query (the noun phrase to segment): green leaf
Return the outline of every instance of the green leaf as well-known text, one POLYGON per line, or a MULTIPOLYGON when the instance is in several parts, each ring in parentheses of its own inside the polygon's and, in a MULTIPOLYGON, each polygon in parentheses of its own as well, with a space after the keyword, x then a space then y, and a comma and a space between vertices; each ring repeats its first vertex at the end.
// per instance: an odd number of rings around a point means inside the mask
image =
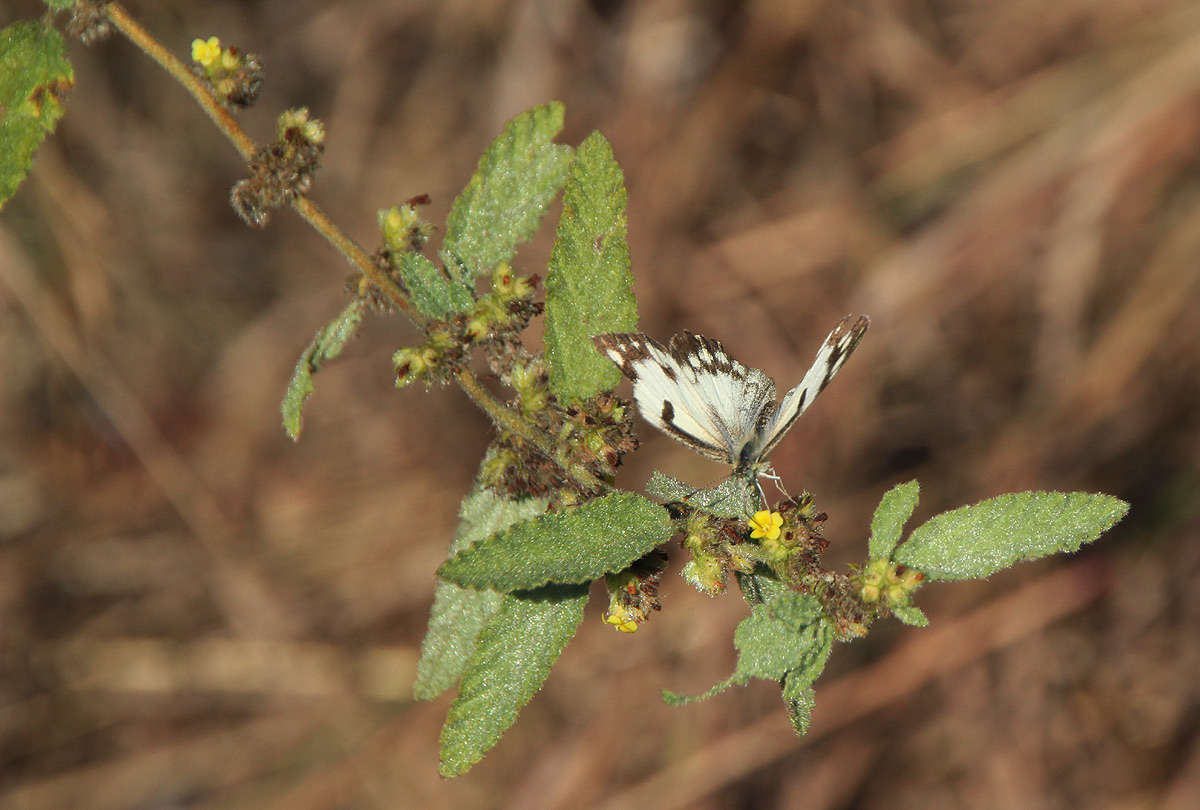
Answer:
MULTIPOLYGON (((504 596, 495 592, 464 588, 446 581, 439 581, 428 627, 422 645, 413 692, 417 700, 433 700, 457 681, 474 652, 476 639, 481 629, 500 607, 504 596)), ((504 499, 477 485, 473 492, 464 499, 459 510, 460 522, 448 552, 450 556, 516 523, 530 519, 545 512, 548 503, 546 499, 529 498, 518 501, 504 499)))
POLYGON ((735 632, 734 641, 739 653, 736 674, 744 682, 752 677, 778 681, 794 670, 800 673, 796 677, 811 683, 823 667, 832 645, 832 633, 823 618, 819 601, 811 595, 789 592, 769 602, 753 607, 751 616, 741 622, 735 632))
POLYGON ((566 644, 575 633, 582 619, 588 596, 587 585, 551 586, 535 591, 505 595, 499 610, 482 630, 476 642, 476 649, 463 676, 458 696, 452 704, 441 735, 440 770, 443 776, 452 777, 465 773, 495 744, 515 720, 520 710, 540 688, 566 644))
POLYGON ((1003 495, 938 515, 912 532, 906 542, 897 547, 891 556, 895 561, 922 572, 932 580, 954 580, 985 577, 1020 560, 1034 559, 1057 552, 1074 552, 1117 523, 1128 512, 1129 504, 1112 496, 1079 492, 1022 492, 1003 495))
POLYGON ((927 617, 920 608, 910 605, 891 607, 891 611, 894 616, 903 623, 910 626, 919 627, 924 627, 928 625, 929 621, 927 617))
MULTIPOLYGON (((770 600, 754 604, 751 615, 741 622, 735 632, 734 639, 739 655, 735 673, 728 679, 715 685, 703 694, 690 697, 663 689, 662 698, 670 705, 676 706, 707 699, 735 685, 744 685, 753 677, 777 681, 790 680, 793 690, 806 689, 820 675, 832 650, 833 632, 823 613, 819 601, 813 596, 772 586, 769 590, 770 600)), ((769 582, 768 578, 756 577, 754 579, 769 582)))
POLYGON ((33 155, 45 136, 52 132, 64 112, 63 99, 74 84, 73 69, 66 57, 64 41, 57 31, 37 21, 20 21, 0 30, 0 208, 11 198, 31 168, 33 155))
POLYGON ((698 695, 686 695, 665 689, 661 690, 662 699, 668 705, 677 707, 706 700, 725 691, 733 686, 743 684, 736 674, 726 680, 718 683, 705 692, 698 695))
POLYGON ((759 564, 753 574, 744 574, 740 572, 736 572, 737 579, 744 598, 751 607, 776 600, 791 592, 789 588, 776 577, 766 566, 759 564))
POLYGON ((424 255, 410 252, 399 256, 398 269, 417 309, 427 317, 440 320, 447 319, 451 314, 470 311, 475 301, 473 290, 460 280, 451 278, 424 255))
POLYGON ((804 736, 808 731, 811 724, 811 714, 815 704, 815 695, 810 685, 804 684, 803 676, 790 672, 783 680, 782 695, 793 729, 798 736, 804 736))
POLYGON ((508 591, 536 588, 548 583, 585 583, 608 573, 622 570, 668 539, 673 530, 668 512, 662 507, 634 493, 615 493, 588 502, 573 510, 546 515, 520 524, 464 550, 441 566, 439 576, 463 586, 508 591))
POLYGON ((755 509, 756 490, 752 481, 742 478, 730 477, 711 489, 699 489, 656 470, 652 472, 645 486, 646 493, 665 502, 682 501, 695 508, 719 517, 740 518, 750 515, 755 509))
POLYGON ((348 341, 356 332, 365 311, 365 302, 361 299, 355 299, 332 321, 321 328, 297 362, 281 405, 283 427, 292 441, 298 441, 302 428, 303 405, 314 390, 312 375, 319 371, 323 364, 339 355, 348 341))
POLYGON ((903 528, 911 516, 918 502, 919 485, 916 479, 896 486, 884 495, 876 509, 871 526, 871 535, 869 543, 869 559, 888 559, 900 540, 903 528))
POLYGON ((551 139, 562 129, 564 110, 562 103, 554 102, 530 110, 512 119, 480 159, 476 171, 453 205, 448 217, 441 255, 449 272, 463 283, 472 287, 474 277, 488 272, 500 262, 511 259, 518 244, 533 235, 547 208, 565 182, 571 159, 571 147, 551 143, 551 139))
POLYGON ((78 0, 45 0, 46 4, 53 10, 56 11, 71 10, 78 4, 78 0))
POLYGON ((600 132, 593 132, 577 149, 564 195, 564 205, 546 279, 545 342, 550 388, 560 401, 581 400, 615 387, 621 376, 618 367, 596 350, 590 338, 604 332, 629 332, 636 327, 637 313, 626 233, 626 193, 621 170, 615 159, 610 144, 600 132))

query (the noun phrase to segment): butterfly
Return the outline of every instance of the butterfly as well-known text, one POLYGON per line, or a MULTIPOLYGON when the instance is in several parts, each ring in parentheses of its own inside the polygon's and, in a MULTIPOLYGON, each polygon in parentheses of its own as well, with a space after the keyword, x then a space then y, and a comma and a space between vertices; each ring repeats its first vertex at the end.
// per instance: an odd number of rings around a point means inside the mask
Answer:
POLYGON ((634 333, 606 333, 593 336, 593 343, 631 380, 637 408, 645 420, 702 455, 734 466, 733 477, 755 478, 766 469, 766 459, 802 413, 835 376, 865 334, 870 322, 866 316, 847 315, 833 328, 818 351, 815 360, 798 385, 788 391, 777 405, 775 382, 761 370, 748 367, 730 357, 720 341, 688 332, 675 335, 667 347, 647 335, 634 333))

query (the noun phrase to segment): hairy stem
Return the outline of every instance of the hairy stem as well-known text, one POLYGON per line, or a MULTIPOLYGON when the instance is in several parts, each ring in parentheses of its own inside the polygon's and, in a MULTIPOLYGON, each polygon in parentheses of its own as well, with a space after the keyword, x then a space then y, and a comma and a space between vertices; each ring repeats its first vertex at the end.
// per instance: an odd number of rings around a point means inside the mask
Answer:
MULTIPOLYGON (((214 97, 206 83, 192 73, 190 69, 136 22, 119 3, 108 3, 105 10, 112 24, 131 41, 183 85, 245 160, 252 161, 259 148, 223 105, 214 97)), ((484 410, 496 425, 522 438, 558 464, 570 478, 587 491, 598 491, 608 488, 604 482, 579 465, 571 462, 556 446, 553 440, 507 407, 486 390, 470 370, 463 370, 456 375, 457 384, 477 406, 484 410)), ((391 277, 375 264, 367 253, 335 225, 312 200, 300 194, 293 200, 292 207, 366 278, 419 326, 424 326, 424 318, 412 306, 405 291, 391 277)))
POLYGON ((105 6, 105 11, 114 26, 181 84, 185 87, 210 118, 232 143, 244 160, 250 160, 258 150, 253 141, 240 127, 226 108, 215 99, 204 82, 190 71, 188 67, 137 23, 119 3, 111 3, 105 6))

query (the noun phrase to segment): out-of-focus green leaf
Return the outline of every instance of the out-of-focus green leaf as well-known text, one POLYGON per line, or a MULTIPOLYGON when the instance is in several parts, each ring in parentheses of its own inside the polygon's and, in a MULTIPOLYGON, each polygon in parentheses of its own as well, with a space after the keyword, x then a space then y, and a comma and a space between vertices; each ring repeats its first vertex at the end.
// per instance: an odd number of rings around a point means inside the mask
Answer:
POLYGON ((869 559, 888 559, 900 540, 903 528, 911 516, 918 502, 919 483, 914 479, 891 489, 884 495, 876 509, 871 526, 871 535, 869 545, 869 559))
MULTIPOLYGON (((475 641, 481 629, 500 607, 502 595, 496 592, 465 588, 446 581, 439 581, 428 627, 422 646, 413 696, 421 700, 431 700, 453 685, 462 674, 475 649, 475 641)), ((499 497, 490 490, 478 486, 463 500, 459 512, 460 522, 449 550, 450 556, 513 525, 544 513, 548 503, 546 499, 530 498, 514 501, 499 497)))
POLYGON ((608 142, 600 132, 594 132, 578 147, 565 190, 564 205, 546 279, 546 307, 545 340, 550 389, 560 401, 581 400, 615 387, 621 376, 617 367, 593 347, 591 336, 606 332, 628 332, 636 327, 637 313, 626 233, 626 195, 622 173, 608 142))
POLYGON ((74 84, 73 69, 66 56, 65 45, 59 33, 41 22, 28 20, 14 23, 0 30, 0 208, 10 199, 29 171, 34 153, 44 138, 53 131, 64 111, 63 101, 74 84))
POLYGON ((608 573, 622 570, 668 539, 673 530, 669 515, 663 507, 633 493, 615 493, 588 502, 577 508, 543 516, 523 523, 474 545, 443 564, 438 573, 443 578, 464 586, 509 591, 536 588, 548 583, 585 583, 608 573))
POLYGON ((1022 492, 1003 495, 938 515, 912 532, 907 541, 896 548, 891 556, 895 561, 922 572, 933 580, 954 580, 985 577, 1018 561, 1034 559, 1058 552, 1073 552, 1116 524, 1128 512, 1129 504, 1109 495, 1078 492, 1022 492))
POLYGON ((298 441, 302 428, 303 406, 314 390, 312 377, 326 361, 336 358, 349 340, 356 332, 365 311, 365 302, 361 299, 355 299, 332 321, 321 328, 298 360, 281 404, 281 411, 284 429, 293 441, 298 441))
POLYGON ((564 109, 561 103, 553 102, 532 109, 512 119, 483 155, 473 176, 455 201, 448 217, 441 255, 448 271, 462 283, 473 288, 474 277, 491 271, 498 263, 512 258, 518 244, 526 240, 535 232, 544 213, 565 182, 571 159, 571 147, 554 144, 550 141, 562 128, 564 109))
POLYGON ((575 633, 582 618, 588 595, 588 585, 556 586, 531 591, 504 595, 500 608, 479 634, 474 653, 463 675, 458 695, 451 707, 441 735, 440 773, 448 778, 463 774, 482 758, 514 722, 520 710, 540 688, 566 644, 575 633))

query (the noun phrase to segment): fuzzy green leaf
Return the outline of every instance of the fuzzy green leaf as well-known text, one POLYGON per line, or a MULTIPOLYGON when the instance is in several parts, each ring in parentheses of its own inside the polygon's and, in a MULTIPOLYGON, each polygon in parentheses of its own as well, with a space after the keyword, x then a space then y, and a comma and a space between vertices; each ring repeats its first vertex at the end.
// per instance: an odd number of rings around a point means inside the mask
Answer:
POLYGON ((928 618, 919 607, 909 605, 892 607, 891 612, 898 620, 907 625, 917 627, 923 627, 928 626, 929 622, 928 618))
POLYGON ((888 559, 900 540, 903 528, 911 516, 918 502, 919 483, 915 479, 906 483, 895 486, 884 495, 876 509, 871 525, 871 535, 869 543, 869 559, 888 559))
POLYGON ((752 482, 746 479, 730 477, 711 489, 699 489, 656 470, 652 472, 645 486, 646 493, 665 502, 684 501, 691 506, 719 517, 739 518, 748 516, 755 511, 756 490, 752 482))
POLYGON ((365 311, 365 302, 361 299, 355 299, 332 321, 321 328, 298 360, 281 404, 283 427, 292 441, 298 441, 302 428, 303 406, 314 389, 312 377, 326 361, 336 358, 356 332, 365 311))
MULTIPOLYGON (((753 602, 752 615, 741 622, 735 632, 734 641, 739 653, 735 674, 699 695, 687 696, 664 690, 661 697, 670 705, 676 706, 707 699, 735 685, 744 685, 753 677, 778 681, 789 680, 794 692, 809 687, 822 672, 832 649, 833 632, 823 615, 819 601, 813 596, 772 586, 767 591, 758 593, 770 595, 767 601, 753 602)), ((753 577, 755 581, 771 582, 766 577, 753 577)))
POLYGON ((718 683, 705 692, 698 695, 687 695, 664 689, 660 691, 662 699, 668 705, 676 707, 707 700, 719 694, 736 685, 741 685, 745 683, 735 674, 726 680, 718 683))
POLYGON ((448 318, 451 314, 470 311, 475 301, 472 289, 459 279, 450 277, 422 254, 410 252, 400 255, 398 269, 417 309, 427 317, 440 320, 448 318))
POLYGON ((437 573, 443 578, 467 587, 486 588, 508 592, 539 587, 548 583, 585 583, 608 573, 622 570, 668 539, 673 530, 669 515, 663 507, 633 493, 615 493, 596 499, 569 511, 545 515, 523 523, 474 545, 443 564, 437 573))
POLYGON ((474 653, 463 675, 459 693, 451 707, 441 735, 440 770, 443 776, 452 777, 463 774, 482 758, 514 722, 520 710, 540 688, 566 644, 575 633, 582 619, 588 596, 588 585, 556 586, 529 592, 505 595, 500 608, 479 634, 474 653))
MULTIPOLYGON (((447 581, 438 581, 435 599, 417 667, 417 676, 413 690, 415 699, 433 700, 457 681, 474 652, 476 639, 481 629, 500 607, 503 596, 496 592, 465 588, 447 581)), ((515 502, 501 498, 489 490, 476 486, 475 490, 462 501, 459 512, 460 522, 449 550, 448 557, 514 524, 544 513, 549 501, 532 497, 515 502)))
POLYGON ((511 259, 518 244, 528 239, 535 231, 544 213, 565 182, 571 159, 571 147, 554 144, 550 141, 562 128, 564 109, 560 102, 552 103, 531 109, 511 120, 480 159, 475 173, 455 201, 448 217, 441 255, 448 271, 466 285, 473 286, 474 277, 491 271, 499 262, 511 259))
POLYGON ((1034 559, 1058 552, 1073 552, 1116 524, 1128 512, 1129 504, 1112 496, 1079 492, 1022 492, 1003 495, 938 515, 913 531, 905 543, 896 548, 891 556, 895 561, 922 572, 933 580, 954 580, 985 577, 1018 561, 1034 559))
POLYGON ((782 696, 793 728, 797 736, 804 736, 808 731, 811 724, 811 714, 815 704, 815 695, 810 685, 804 683, 804 679, 799 673, 789 672, 783 681, 782 696))
POLYGON ((73 69, 66 57, 64 41, 57 31, 38 21, 19 21, 0 30, 0 208, 10 199, 31 168, 33 155, 44 138, 53 131, 64 111, 63 100, 74 84, 73 69))
POLYGON ((790 592, 769 602, 753 607, 751 616, 741 622, 735 632, 734 640, 739 652, 736 674, 743 682, 752 677, 778 681, 794 670, 799 673, 795 676, 810 684, 821 671, 832 645, 832 633, 823 618, 819 601, 811 595, 790 592))
POLYGON ((78 0, 45 0, 46 4, 54 11, 60 11, 73 9, 78 4, 78 0))
POLYGON ((768 603, 780 598, 792 591, 763 565, 759 564, 753 574, 736 573, 737 579, 744 598, 751 607, 760 604, 768 603))
POLYGON ((636 327, 637 313, 626 233, 626 194, 622 172, 614 157, 611 146, 602 134, 595 131, 578 147, 564 194, 564 205, 546 279, 545 343, 550 389, 562 401, 581 400, 615 387, 621 376, 619 369, 593 347, 591 336, 606 332, 629 332, 636 327))

